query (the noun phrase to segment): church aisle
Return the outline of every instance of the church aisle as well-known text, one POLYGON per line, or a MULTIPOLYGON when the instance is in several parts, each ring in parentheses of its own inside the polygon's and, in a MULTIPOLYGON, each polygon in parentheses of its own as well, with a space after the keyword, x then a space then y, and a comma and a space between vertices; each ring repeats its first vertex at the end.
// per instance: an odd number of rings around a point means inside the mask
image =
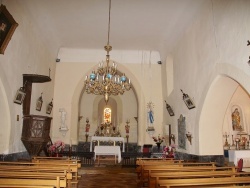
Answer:
POLYGON ((81 179, 79 181, 78 188, 129 188, 136 188, 137 186, 137 176, 134 168, 123 168, 119 165, 114 166, 112 165, 104 166, 100 165, 102 166, 90 167, 82 167, 79 173, 81 175, 81 179))

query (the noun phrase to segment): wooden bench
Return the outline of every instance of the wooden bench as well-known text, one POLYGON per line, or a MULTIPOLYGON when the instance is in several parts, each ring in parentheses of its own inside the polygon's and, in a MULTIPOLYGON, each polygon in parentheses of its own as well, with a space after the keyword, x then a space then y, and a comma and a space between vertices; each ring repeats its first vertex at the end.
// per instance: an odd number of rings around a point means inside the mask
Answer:
POLYGON ((57 188, 64 187, 66 188, 67 186, 67 181, 66 174, 61 174, 63 173, 58 174, 52 173, 49 174, 41 172, 35 172, 29 173, 25 172, 7 171, 9 172, 1 172, 0 175, 0 185, 4 185, 6 186, 13 185, 17 186, 18 185, 29 186, 33 185, 48 186, 52 186, 57 188))
POLYGON ((151 173, 150 176, 149 186, 150 188, 154 188, 157 187, 158 183, 159 180, 170 179, 174 179, 195 178, 201 178, 208 177, 212 178, 223 177, 227 177, 246 176, 250 176, 250 173, 245 172, 241 173, 230 171, 199 171, 197 172, 169 172, 155 173, 151 173))
POLYGON ((0 185, 1 188, 54 188, 54 186, 46 185, 41 186, 29 185, 0 185))
POLYGON ((71 173, 71 176, 67 176, 67 183, 70 188, 72 184, 77 186, 79 176, 78 175, 78 171, 79 165, 75 163, 40 163, 42 162, 37 163, 33 163, 11 162, 0 162, 0 172, 3 171, 12 171, 27 172, 25 173, 31 172, 50 173, 60 172, 67 171, 67 174, 71 173))
POLYGON ((193 163, 184 163, 182 164, 186 164, 182 166, 178 165, 148 165, 143 167, 139 181, 139 186, 144 185, 144 184, 149 182, 150 177, 151 173, 162 172, 182 172, 186 171, 187 172, 203 171, 207 171, 224 170, 229 170, 234 172, 236 171, 235 167, 217 167, 212 164, 210 166, 206 166, 202 165, 203 166, 197 166, 198 162, 197 164, 196 162, 194 166, 193 163))
POLYGON ((250 184, 250 176, 248 177, 232 177, 214 178, 201 178, 183 179, 173 179, 163 180, 159 180, 158 185, 158 187, 163 187, 167 188, 178 187, 178 188, 183 187, 188 187, 188 186, 193 188, 196 187, 211 187, 216 186, 214 187, 223 186, 221 185, 228 187, 232 186, 236 186, 238 184, 250 184))
POLYGON ((54 163, 52 164, 56 163, 63 164, 61 163, 66 164, 77 164, 78 168, 81 168, 81 165, 80 160, 65 158, 64 159, 60 157, 56 158, 58 157, 53 157, 41 158, 35 157, 37 158, 33 158, 31 162, 34 163, 54 163))
POLYGON ((191 169, 195 170, 197 166, 197 168, 214 168, 216 167, 215 163, 179 163, 166 163, 162 162, 154 163, 149 162, 142 165, 136 169, 137 173, 141 174, 139 175, 141 176, 145 175, 151 169, 157 170, 157 169, 161 170, 162 169, 175 169, 180 170, 185 167, 196 167, 191 169))
POLYGON ((48 162, 43 162, 39 161, 37 162, 0 162, 0 168, 1 168, 5 166, 16 166, 14 167, 21 166, 39 166, 51 168, 57 169, 61 169, 68 170, 74 173, 77 173, 79 168, 81 167, 81 164, 79 163, 64 162, 58 163, 52 162, 54 161, 48 162))
POLYGON ((75 164, 77 165, 75 169, 75 165, 73 170, 72 168, 73 175, 73 179, 77 180, 78 178, 79 180, 80 176, 78 176, 78 169, 81 168, 81 161, 79 160, 69 158, 55 157, 35 157, 32 159, 32 163, 38 163, 44 165, 45 163, 48 164, 53 164, 51 165, 59 164, 61 165, 65 164, 69 165, 67 164, 75 164))
POLYGON ((139 179, 142 173, 143 169, 144 166, 153 165, 169 165, 167 164, 172 165, 170 164, 177 165, 182 165, 183 161, 184 160, 176 160, 170 159, 172 160, 138 160, 137 163, 136 172, 138 176, 138 180, 139 179))

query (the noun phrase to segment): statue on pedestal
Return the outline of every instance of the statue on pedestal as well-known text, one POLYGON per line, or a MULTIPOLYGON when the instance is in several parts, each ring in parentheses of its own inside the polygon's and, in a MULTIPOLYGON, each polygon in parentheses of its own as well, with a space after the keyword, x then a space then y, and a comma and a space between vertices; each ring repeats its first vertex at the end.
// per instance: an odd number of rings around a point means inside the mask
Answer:
POLYGON ((232 122, 233 130, 236 131, 241 131, 242 129, 240 116, 240 112, 239 112, 238 108, 235 108, 235 110, 233 112, 231 116, 232 116, 232 122))

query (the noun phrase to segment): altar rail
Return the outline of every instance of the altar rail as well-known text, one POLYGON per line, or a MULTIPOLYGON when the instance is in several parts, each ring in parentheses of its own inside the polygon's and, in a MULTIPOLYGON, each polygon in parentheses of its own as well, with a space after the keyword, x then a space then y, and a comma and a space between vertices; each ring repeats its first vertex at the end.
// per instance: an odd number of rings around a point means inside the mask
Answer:
MULTIPOLYGON (((94 166, 95 163, 94 158, 95 153, 93 152, 77 152, 77 151, 69 153, 68 151, 65 151, 61 154, 64 156, 70 157, 69 156, 69 155, 73 158, 75 158, 81 160, 82 167, 83 166, 94 166)), ((122 152, 121 155, 122 160, 121 162, 122 166, 131 167, 136 167, 136 162, 137 158, 141 158, 145 157, 143 153, 141 152, 122 152)))

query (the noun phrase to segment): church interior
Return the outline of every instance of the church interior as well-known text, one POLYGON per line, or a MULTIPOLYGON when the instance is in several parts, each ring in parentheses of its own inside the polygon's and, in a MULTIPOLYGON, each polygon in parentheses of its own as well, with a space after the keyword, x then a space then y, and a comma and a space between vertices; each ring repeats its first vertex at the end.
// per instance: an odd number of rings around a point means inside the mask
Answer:
POLYGON ((2 0, 0 10, 0 115, 2 131, 0 133, 0 161, 26 161, 38 157, 69 157, 80 160, 82 166, 93 166, 102 164, 112 164, 130 167, 135 167, 141 158, 161 159, 170 157, 179 160, 197 162, 213 162, 220 166, 228 165, 237 166, 240 158, 244 160, 244 171, 250 169, 250 37, 250 0, 160 0, 156 1, 144 0, 112 0, 77 0, 73 1, 59 0, 2 0))

